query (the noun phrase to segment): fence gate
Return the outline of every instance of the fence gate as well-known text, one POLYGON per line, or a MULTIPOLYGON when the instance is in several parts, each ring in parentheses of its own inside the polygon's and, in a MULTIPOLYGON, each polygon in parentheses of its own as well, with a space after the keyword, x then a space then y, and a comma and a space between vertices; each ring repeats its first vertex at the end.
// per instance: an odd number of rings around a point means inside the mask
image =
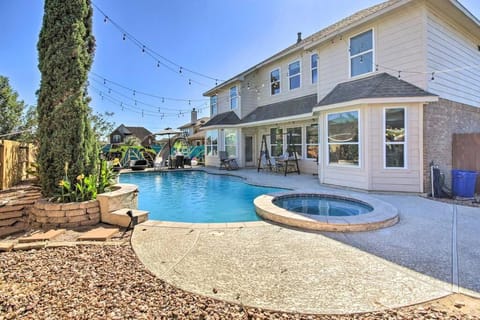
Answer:
MULTIPOLYGON (((452 168, 454 169, 471 170, 475 171, 480 172, 480 133, 472 133, 468 134, 453 134, 452 159, 452 168)), ((477 176, 476 193, 480 193, 480 176, 477 176)))

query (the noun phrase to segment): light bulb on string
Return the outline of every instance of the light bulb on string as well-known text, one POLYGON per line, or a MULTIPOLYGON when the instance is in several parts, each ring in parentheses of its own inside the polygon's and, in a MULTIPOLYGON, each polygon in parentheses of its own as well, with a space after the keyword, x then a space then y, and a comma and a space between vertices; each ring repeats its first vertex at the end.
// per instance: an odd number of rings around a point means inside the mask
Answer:
POLYGON ((157 61, 157 67, 160 67, 160 63, 161 62, 157 61))
POLYGON ((191 84, 191 79, 189 79, 188 84, 191 85, 192 83, 191 84))
POLYGON ((431 79, 432 81, 435 80, 435 72, 432 72, 431 79))
POLYGON ((109 16, 104 16, 104 23, 107 23, 108 17, 109 16))
POLYGON ((184 68, 180 67, 179 69, 179 73, 182 73, 182 69, 184 68))
POLYGON ((142 53, 146 52, 145 51, 145 45, 143 45, 142 48, 142 53))
POLYGON ((123 35, 122 39, 125 41, 126 39, 126 35, 124 32, 123 35))

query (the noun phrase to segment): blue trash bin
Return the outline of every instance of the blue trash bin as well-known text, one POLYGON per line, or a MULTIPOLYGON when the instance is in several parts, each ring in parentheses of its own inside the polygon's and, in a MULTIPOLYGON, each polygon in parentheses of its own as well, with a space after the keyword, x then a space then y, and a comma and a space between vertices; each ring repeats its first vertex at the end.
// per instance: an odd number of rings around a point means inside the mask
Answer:
POLYGON ((475 171, 462 170, 454 169, 452 172, 452 190, 453 196, 468 198, 474 198, 476 184, 477 172, 475 171))

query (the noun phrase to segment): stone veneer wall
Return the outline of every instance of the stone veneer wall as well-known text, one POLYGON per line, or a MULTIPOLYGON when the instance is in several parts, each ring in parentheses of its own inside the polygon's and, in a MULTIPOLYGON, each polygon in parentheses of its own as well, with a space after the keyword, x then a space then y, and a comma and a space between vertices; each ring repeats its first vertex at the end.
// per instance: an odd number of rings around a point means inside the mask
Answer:
POLYGON ((45 229, 54 228, 73 228, 83 226, 89 226, 94 225, 100 222, 100 206, 98 200, 94 200, 82 202, 66 203, 55 203, 49 202, 45 199, 41 199, 36 202, 31 210, 31 224, 33 227, 37 227, 45 229))
POLYGON ((40 188, 32 186, 17 186, 4 191, 0 191, 0 203, 2 204, 0 207, 0 238, 14 233, 26 230, 28 227, 28 217, 32 207, 37 200, 41 198, 40 188))
POLYGON ((452 151, 452 142, 454 133, 480 133, 480 108, 440 98, 438 102, 427 104, 424 108, 424 185, 424 192, 431 193, 430 166, 430 162, 433 160, 435 164, 439 166, 441 172, 445 173, 445 182, 447 187, 451 189, 452 151))

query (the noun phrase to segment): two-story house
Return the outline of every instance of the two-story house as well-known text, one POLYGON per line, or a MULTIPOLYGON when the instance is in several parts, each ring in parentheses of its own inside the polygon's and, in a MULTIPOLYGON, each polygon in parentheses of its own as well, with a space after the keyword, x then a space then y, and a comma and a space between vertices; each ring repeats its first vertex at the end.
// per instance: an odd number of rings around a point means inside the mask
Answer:
POLYGON ((128 139, 132 138, 136 138, 142 145, 146 146, 150 146, 154 141, 152 133, 147 129, 143 127, 131 127, 122 124, 116 128, 110 135, 110 143, 119 145, 125 143, 128 139))
POLYGON ((183 133, 190 145, 195 146, 199 146, 204 145, 205 139, 205 131, 202 130, 202 126, 211 118, 207 117, 198 118, 198 112, 194 107, 191 112, 191 121, 177 128, 183 131, 183 133))
POLYGON ((296 151, 302 172, 318 174, 321 183, 371 190, 418 192, 429 192, 429 163, 434 160, 449 176, 452 160, 452 133, 480 132, 480 21, 456 0, 391 0, 358 12, 304 39, 299 34, 297 42, 291 46, 206 92, 211 102, 211 119, 204 127, 206 131, 206 166, 219 165, 218 150, 225 150, 231 156, 235 156, 241 167, 256 166, 264 136, 270 155, 277 156, 292 148, 296 151))

